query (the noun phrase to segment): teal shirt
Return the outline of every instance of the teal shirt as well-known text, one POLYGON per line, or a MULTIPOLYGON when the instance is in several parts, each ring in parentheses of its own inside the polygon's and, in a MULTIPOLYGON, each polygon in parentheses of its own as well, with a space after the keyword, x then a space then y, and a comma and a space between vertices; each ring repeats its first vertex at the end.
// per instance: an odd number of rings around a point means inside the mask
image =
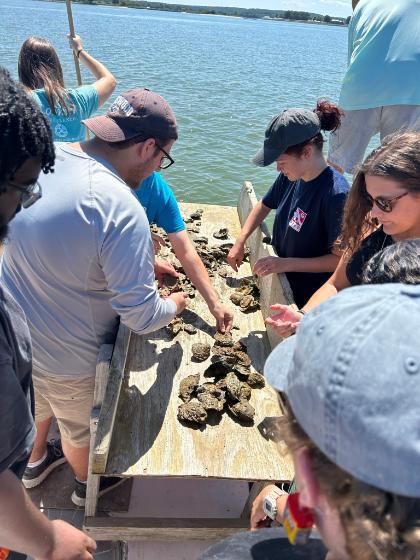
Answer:
POLYGON ((167 233, 175 233, 186 229, 177 201, 170 187, 163 178, 160 173, 155 172, 143 181, 139 188, 134 191, 136 196, 142 205, 146 213, 149 223, 154 223, 159 227, 163 228, 167 233))
POLYGON ((339 104, 344 110, 354 110, 393 105, 420 105, 420 0, 360 0, 350 21, 348 43, 349 53, 348 68, 343 81, 339 104))
POLYGON ((68 94, 74 106, 73 111, 67 116, 63 114, 59 105, 56 109, 57 114, 54 115, 48 103, 44 89, 33 90, 32 95, 40 106, 42 111, 49 119, 55 141, 68 142, 82 141, 86 139, 86 130, 81 120, 88 118, 99 108, 99 97, 95 86, 91 85, 87 85, 74 89, 69 89, 68 94))

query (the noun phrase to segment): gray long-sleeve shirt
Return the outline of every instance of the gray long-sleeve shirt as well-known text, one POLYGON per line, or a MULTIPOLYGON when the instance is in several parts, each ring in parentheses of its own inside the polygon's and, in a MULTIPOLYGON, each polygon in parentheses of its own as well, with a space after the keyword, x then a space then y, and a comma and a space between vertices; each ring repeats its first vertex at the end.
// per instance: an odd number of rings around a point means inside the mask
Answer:
POLYGON ((21 211, 11 223, 9 239, 3 257, 1 280, 22 307, 27 317, 33 344, 33 361, 35 369, 48 374, 83 376, 94 375, 99 346, 113 338, 119 317, 124 324, 137 333, 151 332, 169 323, 176 312, 174 301, 161 299, 156 292, 154 273, 154 254, 148 222, 144 211, 132 191, 115 173, 88 155, 65 144, 57 144, 55 173, 40 177, 43 193, 42 199, 28 209, 21 211))

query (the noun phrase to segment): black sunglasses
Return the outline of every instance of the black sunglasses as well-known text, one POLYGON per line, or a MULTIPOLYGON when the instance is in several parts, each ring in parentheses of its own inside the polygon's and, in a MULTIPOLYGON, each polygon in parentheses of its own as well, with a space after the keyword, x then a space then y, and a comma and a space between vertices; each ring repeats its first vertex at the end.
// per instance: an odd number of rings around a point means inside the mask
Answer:
POLYGON ((389 213, 392 211, 396 201, 410 193, 406 192, 402 194, 395 197, 391 198, 378 197, 374 198, 366 192, 365 195, 367 200, 372 207, 374 203, 382 212, 389 213))
POLYGON ((164 154, 164 156, 161 160, 160 167, 160 169, 166 169, 168 168, 175 163, 174 159, 157 143, 155 142, 156 147, 164 154))
POLYGON ((37 180, 32 184, 25 186, 17 184, 12 181, 8 180, 7 183, 10 186, 20 191, 21 195, 21 206, 26 209, 33 205, 37 201, 42 197, 42 189, 40 184, 37 180))

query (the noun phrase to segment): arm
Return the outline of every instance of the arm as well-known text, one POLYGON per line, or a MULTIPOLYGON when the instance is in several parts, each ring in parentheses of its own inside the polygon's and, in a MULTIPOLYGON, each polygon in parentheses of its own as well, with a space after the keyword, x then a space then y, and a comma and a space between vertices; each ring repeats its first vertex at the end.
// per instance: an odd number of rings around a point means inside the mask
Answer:
POLYGON ((196 287, 206 302, 212 315, 216 318, 218 330, 222 332, 229 331, 233 323, 233 314, 221 303, 218 295, 212 285, 206 269, 195 249, 185 230, 167 234, 172 245, 175 254, 184 269, 186 274, 196 287))
POLYGON ((89 560, 93 558, 92 554, 96 549, 96 544, 91 538, 72 526, 60 520, 51 521, 37 509, 27 494, 22 484, 9 469, 0 474, 0 542, 3 547, 31 556, 39 560, 58 560, 62 559, 75 560, 89 560))
POLYGON ((340 257, 332 253, 318 257, 308 258, 297 258, 289 257, 285 258, 279 257, 265 257, 260 259, 255 263, 253 271, 256 274, 260 276, 266 276, 273 273, 299 272, 308 273, 312 273, 333 272, 339 263, 340 257))
POLYGON ((98 93, 99 99, 99 106, 102 106, 112 94, 117 84, 115 77, 113 75, 105 66, 84 50, 82 40, 77 34, 75 37, 68 36, 70 45, 76 55, 86 66, 91 73, 95 76, 96 80, 93 85, 94 85, 98 93))
POLYGON ((269 213, 271 209, 264 205, 262 201, 259 201, 253 209, 247 219, 234 245, 227 256, 227 261, 234 270, 237 271, 243 260, 244 256, 244 249, 245 243, 248 238, 263 221, 269 213))
MULTIPOLYGON (((343 254, 336 269, 330 278, 317 290, 306 304, 301 308, 305 314, 342 290, 350 286, 346 273, 347 259, 343 254)), ((266 323, 272 327, 282 337, 287 337, 294 333, 298 327, 298 325, 303 316, 302 312, 297 312, 289 306, 278 304, 271 306, 270 308, 278 313, 266 319, 266 323)))
MULTIPOLYGON (((267 517, 263 509, 264 498, 273 490, 278 488, 274 485, 270 484, 263 488, 263 489, 254 500, 251 511, 250 526, 250 530, 255 530, 265 526, 267 526, 267 517)), ((289 494, 282 494, 277 499, 277 509, 276 522, 282 524, 283 522, 284 512, 289 494)), ((268 521, 271 522, 271 521, 268 517, 268 521)))

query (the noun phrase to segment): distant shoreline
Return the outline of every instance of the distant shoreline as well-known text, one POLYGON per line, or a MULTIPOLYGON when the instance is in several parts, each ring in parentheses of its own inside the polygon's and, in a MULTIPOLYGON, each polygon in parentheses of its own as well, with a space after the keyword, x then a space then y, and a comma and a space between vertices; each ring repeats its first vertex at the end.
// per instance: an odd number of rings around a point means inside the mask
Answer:
MULTIPOLYGON (((109 7, 120 7, 149 10, 154 11, 165 11, 177 13, 187 13, 195 15, 203 15, 247 19, 256 19, 268 21, 303 23, 334 26, 335 27, 346 27, 348 23, 348 18, 344 18, 301 11, 279 10, 236 8, 232 7, 196 5, 196 6, 176 4, 169 4, 162 2, 151 2, 143 0, 73 0, 73 4, 97 5, 109 7)), ((60 3, 64 3, 66 0, 41 0, 47 2, 60 3)))

